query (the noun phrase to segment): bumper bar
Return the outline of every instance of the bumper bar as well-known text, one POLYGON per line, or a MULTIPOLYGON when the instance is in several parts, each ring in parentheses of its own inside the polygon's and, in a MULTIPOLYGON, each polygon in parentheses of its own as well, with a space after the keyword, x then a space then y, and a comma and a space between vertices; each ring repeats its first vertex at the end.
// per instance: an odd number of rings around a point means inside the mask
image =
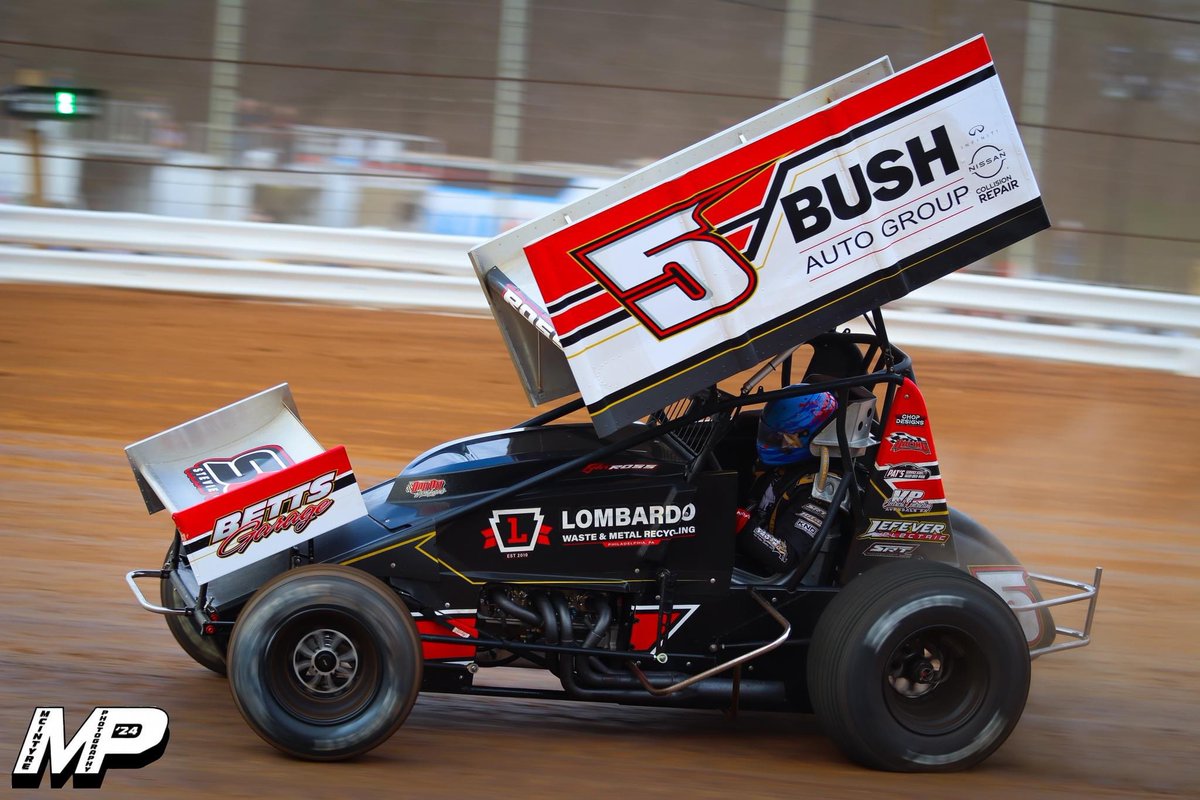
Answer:
POLYGON ((1087 646, 1091 640, 1091 630, 1103 572, 1102 568, 1096 566, 1093 580, 1091 584, 1029 572, 1028 576, 1031 580, 1078 590, 1072 594, 1019 606, 1013 609, 1019 611, 1034 610, 1083 601, 1087 600, 1087 610, 1083 630, 1055 626, 1056 634, 1070 640, 1029 650, 1031 659, 1050 653, 1087 646))
POLYGON ((140 605, 146 610, 163 615, 170 615, 187 616, 192 614, 193 608, 169 608, 151 603, 147 600, 136 582, 137 580, 152 577, 160 580, 170 580, 170 571, 165 569, 145 569, 143 570, 132 570, 126 574, 126 581, 140 605))

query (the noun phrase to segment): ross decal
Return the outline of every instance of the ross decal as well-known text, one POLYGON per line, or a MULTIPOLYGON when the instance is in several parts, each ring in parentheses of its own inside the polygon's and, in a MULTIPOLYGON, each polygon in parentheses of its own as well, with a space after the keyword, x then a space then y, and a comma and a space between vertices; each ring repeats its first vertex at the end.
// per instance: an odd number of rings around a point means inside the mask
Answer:
POLYGON ((543 336, 556 345, 561 347, 558 336, 555 332, 550 320, 542 316, 537 307, 513 286, 508 286, 504 288, 502 296, 504 301, 511 306, 543 336))
POLYGON ((280 445, 268 444, 256 447, 226 458, 209 458, 196 463, 185 472, 197 490, 206 495, 223 493, 231 488, 255 479, 266 473, 279 471, 293 465, 293 460, 280 445))
POLYGON ((899 540, 945 544, 950 538, 947 524, 942 522, 884 519, 871 518, 867 530, 856 538, 866 540, 899 540))
POLYGON ((415 498, 427 498, 439 496, 447 493, 445 480, 437 478, 431 478, 429 479, 415 479, 408 482, 405 488, 406 492, 415 498))
POLYGON ((582 468, 582 472, 588 474, 605 471, 653 471, 658 469, 659 465, 655 464, 640 464, 636 463, 622 464, 591 463, 582 468))
POLYGON ((544 524, 544 516, 540 508, 501 509, 492 511, 489 521, 490 527, 481 531, 484 540, 483 549, 496 548, 508 558, 525 558, 539 544, 550 544, 549 534, 554 529, 544 524))

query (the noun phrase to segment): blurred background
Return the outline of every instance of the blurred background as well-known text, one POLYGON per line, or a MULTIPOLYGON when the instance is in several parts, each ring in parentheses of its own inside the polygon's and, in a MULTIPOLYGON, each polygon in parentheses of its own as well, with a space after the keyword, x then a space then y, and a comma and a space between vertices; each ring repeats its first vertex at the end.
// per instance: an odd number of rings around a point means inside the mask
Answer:
POLYGON ((885 54, 900 70, 980 32, 986 34, 1055 228, 971 268, 989 273, 1200 294, 1200 239, 1195 224, 1200 156, 1200 4, 1193 0, 899 0, 337 0, 6 0, 0 4, 0 74, 5 83, 89 87, 107 93, 104 113, 94 120, 0 121, 0 203, 215 219, 491 236, 885 54), (31 126, 37 126, 44 173, 39 198, 32 189, 31 126))

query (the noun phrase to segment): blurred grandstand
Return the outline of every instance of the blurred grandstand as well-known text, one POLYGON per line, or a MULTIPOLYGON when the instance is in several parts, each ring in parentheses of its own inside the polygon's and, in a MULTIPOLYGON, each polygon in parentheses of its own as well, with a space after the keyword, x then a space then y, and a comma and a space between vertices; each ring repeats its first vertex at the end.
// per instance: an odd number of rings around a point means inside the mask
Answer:
MULTIPOLYGON (((1193 184, 1200 159, 1200 7, 1188 0, 913 0, 901 4, 855 0, 421 0, 316 2, 312 0, 213 0, 180 4, 130 0, 10 0, 0 5, 0 72, 8 83, 48 82, 102 88, 109 96, 106 115, 90 122, 41 122, 46 204, 69 208, 153 213, 174 216, 490 236, 885 53, 900 69, 979 32, 986 33, 1056 228, 976 266, 982 272, 1200 293, 1200 255, 1193 184)), ((30 168, 23 121, 0 121, 0 203, 31 203, 30 168)))

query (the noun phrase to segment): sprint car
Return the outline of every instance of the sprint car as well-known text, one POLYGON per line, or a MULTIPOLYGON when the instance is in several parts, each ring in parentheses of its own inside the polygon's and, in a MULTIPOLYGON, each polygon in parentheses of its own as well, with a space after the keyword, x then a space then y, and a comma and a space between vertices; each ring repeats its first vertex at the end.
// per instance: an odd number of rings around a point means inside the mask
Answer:
POLYGON ((887 336, 882 305, 1048 224, 1016 138, 1007 139, 1005 168, 1029 194, 954 193, 967 207, 923 205, 937 187, 996 178, 970 174, 977 128, 993 143, 1016 134, 1003 102, 976 93, 998 90, 986 45, 979 37, 898 74, 880 61, 665 160, 552 216, 507 233, 471 251, 472 262, 531 402, 580 395, 510 428, 461 438, 429 449, 384 483, 360 491, 345 447, 323 448, 304 426, 286 383, 131 445, 126 451, 149 512, 169 509, 176 529, 160 568, 129 571, 126 579, 143 608, 164 615, 177 643, 196 663, 227 676, 234 702, 251 728, 285 754, 318 761, 351 758, 378 746, 398 730, 421 691, 679 707, 810 711, 850 758, 870 768, 945 772, 975 765, 1003 744, 1024 711, 1033 657, 1088 644, 1101 571, 1087 583, 1029 572, 995 536, 947 502, 930 418, 909 357, 887 336), (821 393, 838 401, 796 468, 764 469, 756 445, 764 404, 821 393), (878 242, 907 209, 918 228, 853 263, 807 262, 804 256, 832 236, 852 248, 878 242), (817 201, 841 192, 835 175, 892 182, 857 214, 817 201), (503 666, 542 670, 562 688, 532 689, 476 683, 479 672, 503 666), (1078 629, 1055 624, 1050 608, 1079 602, 1085 619, 1078 629), (831 153, 849 162, 824 179, 811 175, 815 158, 831 153), (776 249, 770 231, 790 230, 796 245, 776 249), (157 580, 158 596, 146 598, 143 581, 157 580), (837 327, 861 316, 860 331, 837 327))

